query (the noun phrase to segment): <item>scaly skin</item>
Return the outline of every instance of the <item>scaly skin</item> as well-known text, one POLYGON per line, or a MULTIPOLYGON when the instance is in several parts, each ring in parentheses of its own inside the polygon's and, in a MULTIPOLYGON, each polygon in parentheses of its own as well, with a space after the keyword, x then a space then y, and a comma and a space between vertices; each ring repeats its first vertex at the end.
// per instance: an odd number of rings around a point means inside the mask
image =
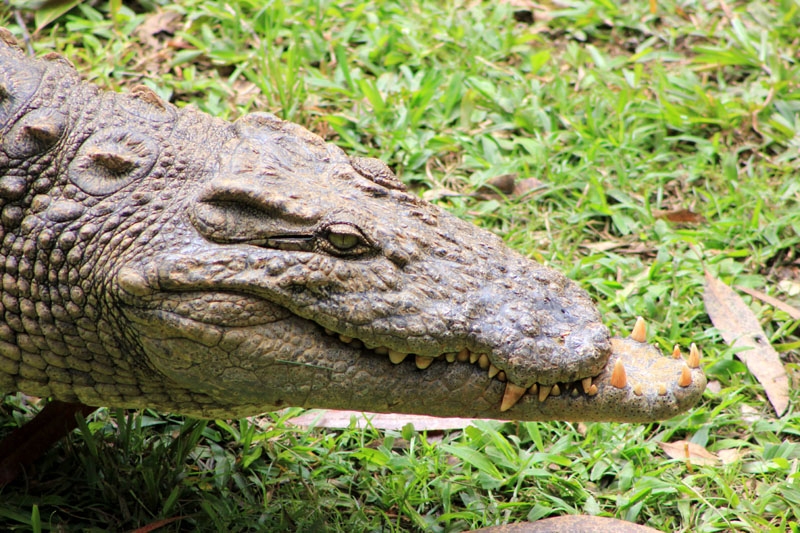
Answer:
POLYGON ((353 158, 303 128, 265 114, 252 114, 230 124, 187 107, 179 110, 142 87, 127 94, 107 93, 81 81, 69 62, 53 54, 37 60, 24 57, 4 31, 0 44, 0 192, 3 284, 0 332, 0 389, 92 405, 148 407, 205 417, 249 415, 289 405, 452 416, 527 419, 646 421, 669 417, 694 405, 706 386, 696 353, 691 362, 665 357, 646 343, 642 324, 629 340, 611 339, 588 295, 561 274, 522 257, 493 236, 408 193, 387 167, 377 160, 353 158))

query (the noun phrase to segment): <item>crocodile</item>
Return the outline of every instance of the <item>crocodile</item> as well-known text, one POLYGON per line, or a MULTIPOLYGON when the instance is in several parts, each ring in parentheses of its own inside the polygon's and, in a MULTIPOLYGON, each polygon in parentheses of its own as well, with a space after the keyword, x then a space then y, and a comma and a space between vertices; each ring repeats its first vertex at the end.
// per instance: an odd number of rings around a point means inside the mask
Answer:
POLYGON ((253 113, 228 123, 189 106, 178 108, 142 85, 124 93, 105 91, 82 80, 70 61, 53 52, 34 59, 21 52, 9 31, 0 31, 0 266, 2 273, 0 340, 0 389, 90 406, 146 407, 205 418, 239 417, 291 406, 502 419, 642 422, 667 418, 691 408, 702 395, 706 383, 696 346, 684 357, 678 347, 670 357, 648 343, 645 323, 639 320, 627 338, 612 337, 590 296, 569 278, 508 248, 500 238, 417 197, 381 160, 352 156, 304 128, 266 113, 253 113))

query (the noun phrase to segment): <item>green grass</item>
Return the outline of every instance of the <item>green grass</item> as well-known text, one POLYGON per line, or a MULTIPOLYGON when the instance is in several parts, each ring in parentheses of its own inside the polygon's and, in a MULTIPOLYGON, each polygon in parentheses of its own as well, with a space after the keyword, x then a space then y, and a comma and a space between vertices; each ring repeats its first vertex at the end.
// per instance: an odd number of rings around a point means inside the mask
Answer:
MULTIPOLYGON (((669 351, 674 343, 702 345, 708 378, 719 383, 691 413, 656 425, 484 423, 443 435, 404 431, 299 429, 285 423, 295 409, 250 420, 199 422, 152 412, 101 411, 36 466, 24 483, 0 489, 0 530, 119 531, 165 522, 163 530, 240 531, 451 531, 572 513, 614 516, 668 531, 797 531, 800 527, 800 421, 792 409, 781 419, 775 419, 762 390, 723 342, 702 308, 703 267, 730 283, 752 287, 800 305, 796 250, 800 237, 800 57, 800 2, 658 2, 655 15, 647 2, 576 1, 542 5, 533 24, 518 22, 506 2, 327 1, 195 0, 172 5, 160 0, 129 4, 82 2, 32 35, 32 47, 40 54, 55 50, 68 56, 89 81, 116 89, 143 83, 178 105, 191 104, 229 120, 249 111, 266 110, 304 125, 350 152, 384 158, 412 188, 454 213, 501 235, 512 247, 568 274, 596 297, 609 327, 624 334, 639 314, 651 320, 651 340, 669 351), (740 459, 705 467, 666 458, 658 442, 688 439, 714 452, 740 451, 740 459), (539 178, 546 187, 530 196, 480 200, 470 193, 502 174, 539 178), (176 14, 175 35, 142 36, 157 9, 176 14), (706 222, 679 225, 656 215, 680 207, 705 216, 706 222)), ((771 340, 788 348, 782 355, 792 377, 798 373, 796 322, 783 312, 751 302, 771 340)), ((35 409, 13 395, 0 407, 0 434, 23 422, 35 409)), ((23 33, 9 10, 0 21, 20 38, 23 33)), ((31 32, 44 13, 21 12, 31 32)))

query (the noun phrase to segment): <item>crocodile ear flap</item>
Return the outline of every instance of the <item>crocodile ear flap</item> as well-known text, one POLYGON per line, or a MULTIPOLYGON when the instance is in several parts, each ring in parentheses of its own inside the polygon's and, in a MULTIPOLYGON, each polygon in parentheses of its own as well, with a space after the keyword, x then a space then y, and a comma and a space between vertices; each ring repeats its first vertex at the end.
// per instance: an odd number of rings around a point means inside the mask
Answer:
POLYGON ((65 115, 57 110, 49 108, 41 108, 32 111, 23 116, 2 139, 2 150, 10 157, 20 159, 30 157, 44 153, 56 144, 64 134, 67 121, 65 115))
POLYGON ((367 158, 354 156, 349 158, 352 166, 360 175, 372 181, 377 184, 387 188, 402 191, 407 191, 406 186, 399 180, 391 169, 381 160, 374 158, 367 158))
POLYGON ((154 140, 140 132, 112 128, 94 132, 81 146, 68 167, 68 175, 71 182, 87 193, 96 196, 104 196, 115 192, 148 174, 157 160, 160 152, 159 146, 154 140))

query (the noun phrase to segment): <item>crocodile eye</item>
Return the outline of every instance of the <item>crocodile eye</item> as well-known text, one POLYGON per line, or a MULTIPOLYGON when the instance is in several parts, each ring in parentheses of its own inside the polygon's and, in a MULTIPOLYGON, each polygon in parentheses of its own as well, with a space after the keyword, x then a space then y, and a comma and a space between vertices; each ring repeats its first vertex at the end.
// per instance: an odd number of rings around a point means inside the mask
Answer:
POLYGON ((324 239, 332 252, 351 255, 364 253, 370 249, 370 244, 359 229, 351 224, 341 223, 335 223, 326 227, 323 233, 324 239))
POLYGON ((346 233, 330 233, 328 237, 330 242, 337 248, 341 250, 350 250, 359 244, 360 240, 357 235, 346 233))

